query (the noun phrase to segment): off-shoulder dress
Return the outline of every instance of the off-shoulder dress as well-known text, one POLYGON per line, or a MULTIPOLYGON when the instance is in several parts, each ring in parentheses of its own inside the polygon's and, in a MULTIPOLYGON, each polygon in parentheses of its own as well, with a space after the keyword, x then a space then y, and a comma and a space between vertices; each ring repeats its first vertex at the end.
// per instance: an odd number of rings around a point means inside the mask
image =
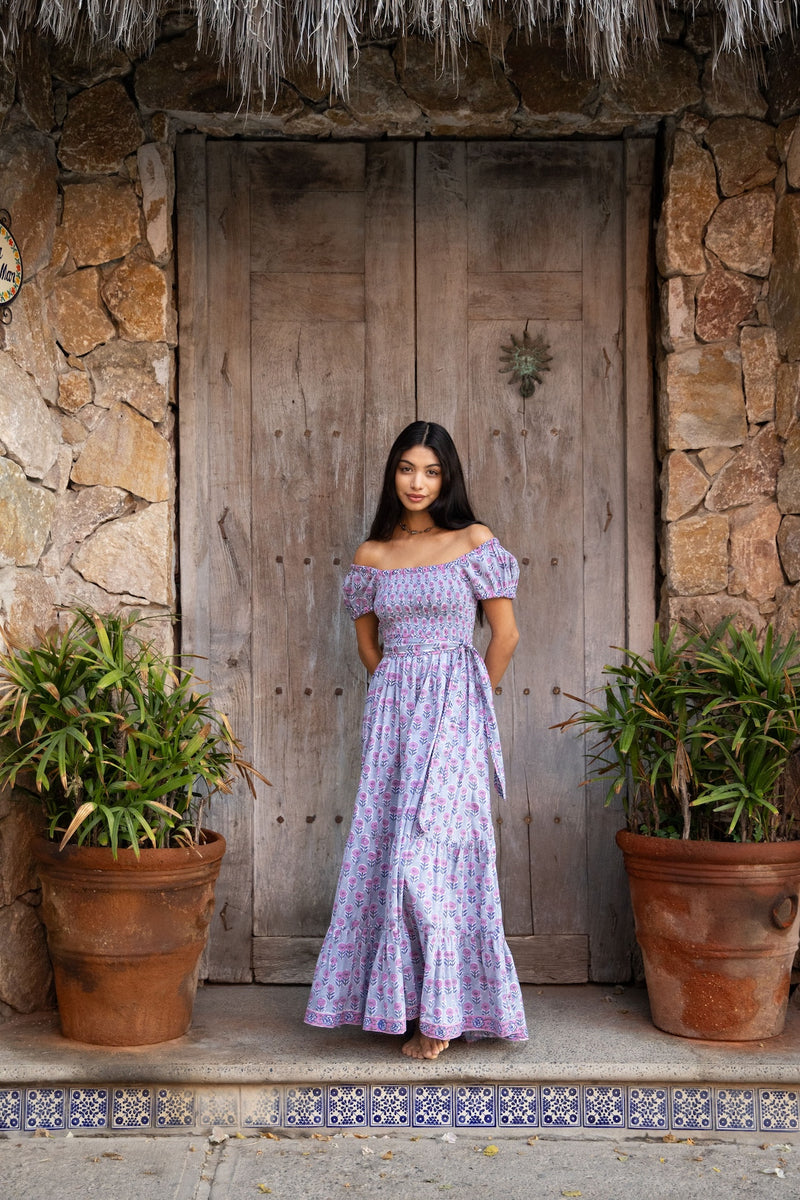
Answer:
POLYGON ((330 925, 319 956, 305 1021, 320 1027, 360 1024, 367 1030, 400 1034, 415 1017, 421 1032, 436 1039, 493 1037, 524 1041, 527 1033, 519 983, 502 926, 491 804, 493 790, 504 796, 504 769, 489 677, 472 640, 478 599, 515 596, 518 573, 517 561, 493 538, 453 561, 432 566, 384 570, 352 565, 343 583, 344 602, 353 618, 375 611, 385 653, 370 682, 362 726, 362 771, 330 925))

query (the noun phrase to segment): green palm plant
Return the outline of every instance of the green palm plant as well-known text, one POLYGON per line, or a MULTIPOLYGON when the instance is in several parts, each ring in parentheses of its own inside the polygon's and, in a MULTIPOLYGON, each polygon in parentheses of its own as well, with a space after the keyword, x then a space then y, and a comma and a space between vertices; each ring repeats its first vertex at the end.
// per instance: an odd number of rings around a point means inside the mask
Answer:
POLYGON ((159 652, 141 636, 144 619, 138 615, 102 615, 77 607, 67 628, 47 631, 34 646, 20 645, 4 630, 5 649, 0 652, 0 784, 19 788, 33 795, 43 806, 50 839, 82 845, 109 845, 116 857, 117 849, 199 842, 204 805, 215 792, 230 792, 237 774, 255 795, 254 777, 269 783, 245 757, 226 717, 212 706, 209 694, 199 690, 194 672, 172 657, 159 652))
POLYGON ((590 760, 597 769, 592 779, 609 779, 607 802, 616 794, 623 794, 629 827, 634 832, 671 837, 757 841, 791 840, 800 836, 800 807, 796 788, 790 784, 787 768, 800 743, 800 664, 795 634, 783 644, 769 626, 762 639, 725 621, 711 632, 694 631, 682 637, 676 625, 664 640, 656 624, 650 657, 626 651, 623 663, 603 668, 608 680, 601 689, 602 697, 596 704, 571 696, 584 706, 559 726, 598 736, 590 749, 590 760))

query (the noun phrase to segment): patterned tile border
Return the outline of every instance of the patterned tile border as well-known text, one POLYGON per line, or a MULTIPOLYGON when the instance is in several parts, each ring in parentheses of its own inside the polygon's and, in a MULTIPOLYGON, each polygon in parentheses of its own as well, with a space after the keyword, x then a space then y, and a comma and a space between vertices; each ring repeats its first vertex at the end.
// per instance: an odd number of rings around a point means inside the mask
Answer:
POLYGON ((449 1129, 533 1129, 556 1132, 586 1130, 685 1135, 746 1132, 783 1135, 800 1132, 800 1088, 684 1085, 517 1083, 444 1084, 392 1083, 383 1085, 333 1084, 318 1085, 173 1087, 160 1085, 0 1087, 0 1131, 120 1131, 201 1130, 207 1127, 352 1130, 449 1129))

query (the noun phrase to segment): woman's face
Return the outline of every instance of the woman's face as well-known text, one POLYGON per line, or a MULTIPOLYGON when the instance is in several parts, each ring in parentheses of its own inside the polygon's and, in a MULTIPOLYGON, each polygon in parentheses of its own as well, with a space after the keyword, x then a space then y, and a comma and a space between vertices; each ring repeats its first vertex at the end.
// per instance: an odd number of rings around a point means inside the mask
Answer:
POLYGON ((410 512, 425 512, 440 494, 442 481, 442 469, 438 458, 434 452, 425 446, 415 446, 403 452, 396 468, 395 483, 398 498, 405 509, 410 512))

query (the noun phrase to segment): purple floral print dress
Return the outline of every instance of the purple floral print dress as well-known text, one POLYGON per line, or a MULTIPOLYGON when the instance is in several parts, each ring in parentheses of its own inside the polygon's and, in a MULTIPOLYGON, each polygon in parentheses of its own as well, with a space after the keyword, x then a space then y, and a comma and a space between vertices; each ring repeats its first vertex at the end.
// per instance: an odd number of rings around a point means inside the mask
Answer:
POLYGON ((472 643, 477 599, 515 596, 518 573, 517 561, 493 538, 452 562, 433 566, 384 570, 353 565, 342 584, 345 603, 353 619, 372 611, 377 614, 384 653, 369 686, 362 728, 362 771, 330 925, 319 956, 305 1021, 323 1027, 360 1023, 367 1030, 401 1035, 415 1017, 423 1034, 438 1039, 489 1037, 525 1040, 527 1033, 519 983, 503 931, 491 807, 492 789, 504 796, 504 771, 490 684, 485 665, 472 643))

